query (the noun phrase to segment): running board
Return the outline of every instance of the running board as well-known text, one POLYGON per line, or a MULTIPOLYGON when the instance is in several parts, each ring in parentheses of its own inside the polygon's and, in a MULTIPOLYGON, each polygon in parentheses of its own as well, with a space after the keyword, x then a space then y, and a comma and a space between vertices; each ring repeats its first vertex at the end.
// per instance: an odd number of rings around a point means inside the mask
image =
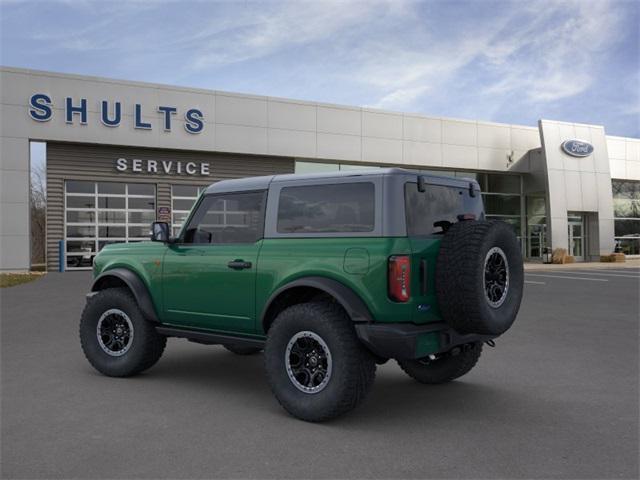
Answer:
POLYGON ((159 326, 155 330, 160 334, 169 337, 185 338, 194 342, 210 345, 221 344, 264 348, 265 341, 261 339, 225 334, 213 333, 207 331, 159 326))

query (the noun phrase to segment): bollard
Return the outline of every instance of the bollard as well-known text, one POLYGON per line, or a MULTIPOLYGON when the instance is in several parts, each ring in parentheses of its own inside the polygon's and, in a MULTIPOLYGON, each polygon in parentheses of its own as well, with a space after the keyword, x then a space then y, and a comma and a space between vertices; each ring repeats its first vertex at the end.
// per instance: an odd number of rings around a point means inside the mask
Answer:
POLYGON ((59 240, 59 272, 64 272, 65 270, 65 249, 64 240, 59 240))

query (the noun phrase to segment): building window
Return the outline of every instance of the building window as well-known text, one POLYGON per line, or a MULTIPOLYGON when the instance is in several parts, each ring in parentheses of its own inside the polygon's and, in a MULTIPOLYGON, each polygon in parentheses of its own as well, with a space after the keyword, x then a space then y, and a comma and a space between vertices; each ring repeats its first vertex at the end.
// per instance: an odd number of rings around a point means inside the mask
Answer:
POLYGON ((172 201, 172 226, 173 236, 177 237, 192 208, 199 196, 201 192, 207 188, 206 186, 182 185, 171 185, 172 201))
POLYGON ((131 184, 107 182, 92 182, 69 180, 65 182, 65 222, 66 268, 70 270, 91 268, 94 256, 106 245, 113 243, 149 240, 149 224, 155 220, 156 193, 154 184, 131 184))
POLYGON ((612 188, 614 212, 614 231, 616 246, 617 249, 628 255, 640 255, 640 181, 622 180, 612 180, 612 188))
POLYGON ((542 258, 547 244, 546 211, 546 199, 543 192, 538 194, 526 196, 527 241, 527 247, 526 256, 529 258, 542 258))

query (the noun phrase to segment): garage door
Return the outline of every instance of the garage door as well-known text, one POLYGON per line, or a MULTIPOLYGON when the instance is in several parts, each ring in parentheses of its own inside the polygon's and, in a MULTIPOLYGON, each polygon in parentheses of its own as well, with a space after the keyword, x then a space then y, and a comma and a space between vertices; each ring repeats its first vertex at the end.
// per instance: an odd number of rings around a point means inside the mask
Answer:
POLYGON ((150 223, 155 220, 156 192, 156 184, 105 182, 91 182, 66 180, 65 185, 65 261, 67 270, 87 269, 91 268, 94 256, 106 245, 112 243, 149 240, 150 223))
POLYGON ((171 185, 172 205, 172 224, 173 236, 178 236, 179 232, 191 209, 202 191, 208 187, 206 186, 184 185, 171 185))

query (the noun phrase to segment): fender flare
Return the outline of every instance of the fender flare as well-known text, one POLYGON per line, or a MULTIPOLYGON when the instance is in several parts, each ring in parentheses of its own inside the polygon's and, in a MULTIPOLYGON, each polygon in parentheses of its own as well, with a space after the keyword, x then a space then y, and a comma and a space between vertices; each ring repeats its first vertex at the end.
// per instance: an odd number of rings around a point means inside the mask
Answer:
POLYGON ((364 302, 352 289, 337 281, 329 278, 316 276, 310 276, 297 279, 284 285, 276 290, 268 299, 261 313, 260 322, 263 327, 268 312, 275 299, 281 294, 288 290, 298 287, 311 287, 322 291, 332 296, 345 310, 354 323, 369 323, 373 322, 373 318, 368 308, 364 302))
POLYGON ((116 278, 124 282, 132 293, 145 318, 153 322, 160 323, 150 294, 145 284, 139 276, 131 270, 124 268, 115 268, 110 270, 105 271, 95 278, 91 288, 91 292, 96 292, 100 290, 100 283, 109 277, 116 278))

